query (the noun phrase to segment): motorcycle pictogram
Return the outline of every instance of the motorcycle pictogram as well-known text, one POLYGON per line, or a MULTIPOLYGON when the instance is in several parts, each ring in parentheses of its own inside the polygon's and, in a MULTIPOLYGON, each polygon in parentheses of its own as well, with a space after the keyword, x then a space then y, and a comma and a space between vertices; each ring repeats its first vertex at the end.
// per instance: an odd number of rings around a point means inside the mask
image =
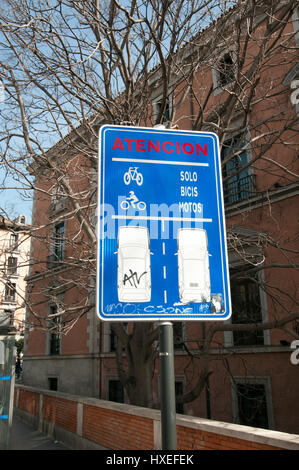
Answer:
POLYGON ((138 197, 135 195, 134 191, 130 191, 129 193, 129 197, 128 197, 120 203, 120 207, 124 210, 128 210, 131 207, 136 208, 140 210, 145 210, 146 206, 146 203, 142 201, 139 201, 138 197))

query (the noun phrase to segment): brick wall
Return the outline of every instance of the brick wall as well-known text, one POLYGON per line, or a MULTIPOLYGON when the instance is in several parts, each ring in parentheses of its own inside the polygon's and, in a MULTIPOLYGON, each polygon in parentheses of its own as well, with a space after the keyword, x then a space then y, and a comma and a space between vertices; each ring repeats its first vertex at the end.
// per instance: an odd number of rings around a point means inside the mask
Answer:
POLYGON ((127 450, 136 450, 153 449, 153 420, 149 418, 128 414, 111 409, 107 409, 84 404, 83 437, 98 444, 110 449, 127 450))
MULTIPOLYGON (((14 413, 40 430, 63 442, 67 446, 72 449, 157 450, 161 449, 161 428, 160 411, 101 400, 45 390, 41 390, 26 386, 15 385, 14 413)), ((214 421, 183 415, 177 415, 177 450, 280 450, 284 449, 299 450, 299 435, 285 433, 214 421)))
MULTIPOLYGON (((33 415, 34 416, 38 416, 39 414, 40 394, 37 393, 29 390, 23 389, 19 389, 17 390, 18 396, 18 407, 22 410, 33 415)), ((15 394, 15 398, 16 400, 16 396, 15 394)))
POLYGON ((178 449, 191 450, 263 450, 281 450, 281 448, 274 446, 240 439, 236 437, 232 438, 231 437, 199 430, 194 431, 193 429, 185 427, 178 426, 177 431, 178 449))
POLYGON ((47 395, 43 395, 43 409, 42 411, 43 419, 47 421, 71 432, 76 433, 77 423, 77 403, 73 401, 47 395))

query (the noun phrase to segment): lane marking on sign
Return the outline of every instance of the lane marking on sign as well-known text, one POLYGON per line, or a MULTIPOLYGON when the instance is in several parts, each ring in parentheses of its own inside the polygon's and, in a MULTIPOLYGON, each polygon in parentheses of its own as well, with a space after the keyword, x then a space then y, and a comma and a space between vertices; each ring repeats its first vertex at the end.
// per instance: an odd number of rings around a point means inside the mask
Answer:
POLYGON ((164 256, 165 254, 165 242, 162 242, 162 252, 164 256))
POLYGON ((163 266, 163 276, 165 280, 166 278, 166 266, 163 266))
POLYGON ((148 216, 140 216, 120 215, 112 215, 111 218, 114 219, 121 219, 126 220, 124 219, 141 220, 153 220, 159 221, 159 220, 163 221, 167 221, 198 222, 212 222, 213 220, 214 219, 202 218, 195 218, 175 217, 168 217, 148 216))
POLYGON ((114 157, 113 156, 112 161, 121 162, 126 162, 143 163, 158 164, 179 165, 184 165, 209 167, 209 163, 191 162, 186 162, 162 160, 152 160, 140 159, 124 158, 120 158, 114 157))
POLYGON ((164 290, 164 303, 167 303, 167 292, 168 291, 164 290))

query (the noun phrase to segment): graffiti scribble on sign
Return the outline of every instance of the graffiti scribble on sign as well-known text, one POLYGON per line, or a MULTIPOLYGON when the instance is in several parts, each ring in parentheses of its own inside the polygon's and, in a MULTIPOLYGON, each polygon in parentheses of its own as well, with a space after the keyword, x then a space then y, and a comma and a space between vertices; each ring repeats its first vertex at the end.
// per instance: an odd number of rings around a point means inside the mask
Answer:
POLYGON ((138 288, 142 276, 146 274, 146 271, 142 273, 138 278, 138 276, 137 272, 133 272, 130 268, 129 270, 130 274, 129 275, 125 274, 124 276, 123 283, 125 286, 126 282, 129 282, 131 286, 133 286, 136 288, 138 288))

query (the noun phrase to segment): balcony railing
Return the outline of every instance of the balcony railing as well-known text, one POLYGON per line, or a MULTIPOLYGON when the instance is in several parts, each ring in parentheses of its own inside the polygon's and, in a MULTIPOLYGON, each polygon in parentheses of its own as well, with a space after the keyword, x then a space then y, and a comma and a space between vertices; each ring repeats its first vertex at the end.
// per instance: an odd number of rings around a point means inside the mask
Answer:
POLYGON ((240 178, 235 181, 231 181, 229 180, 223 184, 224 196, 224 200, 225 204, 234 204, 247 199, 254 197, 256 194, 256 188, 255 175, 251 174, 244 177, 240 178))

